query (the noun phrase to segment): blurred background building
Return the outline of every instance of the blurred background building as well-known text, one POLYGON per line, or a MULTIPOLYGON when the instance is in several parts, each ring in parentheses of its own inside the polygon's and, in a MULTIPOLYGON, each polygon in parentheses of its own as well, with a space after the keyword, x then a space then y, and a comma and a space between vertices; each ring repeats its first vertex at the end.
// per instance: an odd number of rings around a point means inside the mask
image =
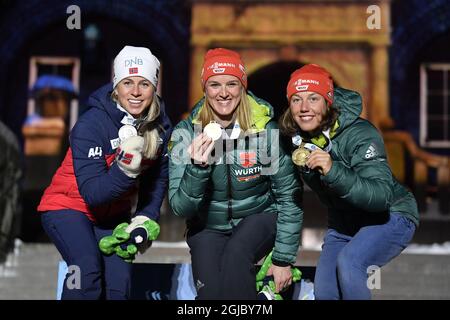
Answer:
MULTIPOLYGON (((66 151, 68 133, 78 117, 87 107, 88 95, 112 78, 112 63, 114 57, 124 45, 147 46, 162 62, 160 93, 165 99, 169 115, 174 125, 183 118, 202 93, 199 77, 204 54, 209 48, 221 46, 237 50, 243 57, 249 76, 249 89, 272 104, 278 116, 286 107, 285 88, 291 72, 306 63, 318 63, 330 70, 337 85, 359 91, 363 97, 363 116, 373 122, 383 133, 390 163, 397 178, 411 188, 419 202, 422 222, 412 242, 421 244, 444 243, 450 239, 450 0, 299 0, 295 1, 259 0, 134 0, 128 1, 106 0, 22 0, 2 0, 0 7, 0 118, 19 140, 23 169, 20 220, 17 235, 25 242, 48 241, 41 228, 36 208, 40 198, 66 151), (66 11, 71 4, 80 8, 80 29, 69 29, 67 21, 74 11, 66 11)), ((326 213, 312 193, 307 191, 305 195, 305 227, 320 235, 326 226, 326 213)), ((162 210, 162 241, 183 241, 184 221, 172 216, 166 202, 162 210)))

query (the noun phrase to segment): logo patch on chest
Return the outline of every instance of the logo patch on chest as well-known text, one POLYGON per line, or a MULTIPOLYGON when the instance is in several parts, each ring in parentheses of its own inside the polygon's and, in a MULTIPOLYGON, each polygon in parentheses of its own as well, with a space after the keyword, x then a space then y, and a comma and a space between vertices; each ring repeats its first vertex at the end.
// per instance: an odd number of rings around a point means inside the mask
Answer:
POLYGON ((256 152, 241 152, 239 155, 240 164, 245 168, 249 168, 254 166, 257 162, 257 159, 256 152))
POLYGON ((256 179, 261 176, 261 172, 262 166, 259 165, 251 168, 241 169, 234 169, 234 172, 238 181, 247 181, 251 180, 256 179))
POLYGON ((111 146, 113 150, 114 150, 119 147, 120 143, 120 138, 118 138, 110 140, 111 146))

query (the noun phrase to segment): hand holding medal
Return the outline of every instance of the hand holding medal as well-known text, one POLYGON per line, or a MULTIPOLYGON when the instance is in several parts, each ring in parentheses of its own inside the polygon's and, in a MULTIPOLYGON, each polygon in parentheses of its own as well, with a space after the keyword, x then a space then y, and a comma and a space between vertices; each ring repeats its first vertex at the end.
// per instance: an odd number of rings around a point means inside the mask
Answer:
POLYGON ((131 178, 137 178, 140 174, 143 168, 142 168, 141 164, 143 153, 145 146, 145 139, 137 134, 136 128, 130 125, 123 125, 119 130, 118 134, 119 136, 120 144, 116 151, 115 159, 119 167, 125 174, 131 178))
POLYGON ((293 139, 293 142, 298 143, 298 148, 292 152, 292 161, 298 166, 302 168, 303 172, 307 173, 311 169, 317 169, 322 175, 326 175, 330 171, 332 164, 332 160, 330 155, 328 152, 321 149, 315 145, 310 143, 306 143, 301 140, 297 139, 293 139))
POLYGON ((332 164, 333 163, 331 157, 329 153, 318 148, 312 152, 309 157, 306 165, 311 169, 316 169, 321 173, 319 174, 325 175, 331 170, 332 164))
MULTIPOLYGON (((122 126, 119 130, 118 134, 119 138, 119 143, 121 144, 126 140, 132 137, 135 137, 140 136, 135 126, 126 124, 122 126)), ((142 154, 145 154, 148 147, 147 142, 147 140, 144 134, 143 139, 143 145, 142 154)))
POLYGON ((218 140, 222 135, 222 129, 218 123, 212 122, 205 126, 203 133, 202 133, 195 138, 194 139, 191 144, 188 148, 188 152, 194 164, 197 164, 204 167, 208 165, 208 159, 214 147, 214 141, 218 140))

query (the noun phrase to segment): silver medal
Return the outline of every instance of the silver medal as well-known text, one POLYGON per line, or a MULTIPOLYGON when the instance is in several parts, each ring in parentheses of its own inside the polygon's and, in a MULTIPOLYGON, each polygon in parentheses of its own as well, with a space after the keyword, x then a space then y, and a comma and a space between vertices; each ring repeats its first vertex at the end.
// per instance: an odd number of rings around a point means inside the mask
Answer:
POLYGON ((122 142, 131 137, 136 136, 137 136, 137 131, 135 127, 131 125, 123 125, 119 130, 118 134, 119 136, 120 141, 122 142))
POLYGON ((204 129, 204 133, 214 141, 218 140, 222 135, 222 129, 219 124, 215 122, 212 122, 207 125, 206 125, 204 129))

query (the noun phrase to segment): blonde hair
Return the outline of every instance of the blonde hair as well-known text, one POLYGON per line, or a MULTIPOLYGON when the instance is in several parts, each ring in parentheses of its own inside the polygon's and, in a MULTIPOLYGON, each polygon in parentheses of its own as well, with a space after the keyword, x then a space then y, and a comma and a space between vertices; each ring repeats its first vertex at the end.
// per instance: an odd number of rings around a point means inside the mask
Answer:
MULTIPOLYGON (((252 128, 253 122, 252 112, 249 100, 248 95, 244 87, 242 85, 241 90, 241 98, 239 104, 234 112, 236 112, 236 118, 242 131, 245 132, 252 128)), ((212 121, 215 120, 213 111, 206 98, 205 99, 197 118, 201 124, 203 128, 212 121)))
MULTIPOLYGON (((140 115, 142 116, 137 120, 141 123, 138 126, 138 131, 139 135, 143 136, 145 143, 143 151, 143 156, 148 159, 156 159, 158 150, 161 142, 160 133, 165 131, 161 125, 159 120, 160 112, 160 99, 154 90, 152 102, 148 108, 145 116, 140 115)), ((111 94, 111 99, 117 103, 119 103, 117 93, 115 88, 111 94)))

